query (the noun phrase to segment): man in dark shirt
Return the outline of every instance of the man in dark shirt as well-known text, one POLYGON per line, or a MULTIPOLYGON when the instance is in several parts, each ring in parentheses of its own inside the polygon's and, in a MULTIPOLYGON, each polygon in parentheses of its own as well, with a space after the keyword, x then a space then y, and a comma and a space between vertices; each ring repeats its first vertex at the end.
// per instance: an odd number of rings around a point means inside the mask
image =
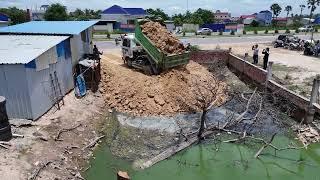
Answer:
POLYGON ((270 52, 269 53, 270 49, 268 48, 267 48, 263 50, 262 54, 264 54, 264 56, 263 61, 264 59, 263 65, 263 69, 265 69, 266 71, 268 64, 268 63, 270 52))
POLYGON ((99 51, 96 45, 94 45, 93 52, 94 60, 100 60, 100 55, 104 54, 103 53, 99 51))

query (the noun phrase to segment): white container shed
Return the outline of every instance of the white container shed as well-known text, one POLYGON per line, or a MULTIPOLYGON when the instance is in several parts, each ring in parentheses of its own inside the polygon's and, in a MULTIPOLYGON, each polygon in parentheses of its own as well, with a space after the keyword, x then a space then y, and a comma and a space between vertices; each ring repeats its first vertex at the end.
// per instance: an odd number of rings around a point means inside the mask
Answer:
POLYGON ((83 59, 84 54, 88 54, 92 53, 93 48, 93 44, 92 40, 93 36, 93 26, 99 21, 32 21, 16 25, 0 28, 0 34, 24 35, 56 35, 60 36, 63 35, 70 36, 71 49, 72 53, 72 63, 74 67, 79 61, 83 59))
POLYGON ((52 90, 55 88, 60 87, 59 97, 63 96, 73 89, 73 83, 71 54, 70 41, 69 36, 52 36, 30 35, 0 35, 0 96, 6 97, 7 101, 7 110, 9 118, 21 118, 34 120, 39 118, 51 108, 55 104, 58 94, 57 90, 52 90))

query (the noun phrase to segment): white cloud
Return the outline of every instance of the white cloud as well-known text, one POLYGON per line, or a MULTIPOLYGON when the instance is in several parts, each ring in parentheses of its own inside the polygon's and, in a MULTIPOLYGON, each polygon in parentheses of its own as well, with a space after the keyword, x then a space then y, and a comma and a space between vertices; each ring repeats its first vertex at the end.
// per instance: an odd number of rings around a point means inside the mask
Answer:
MULTIPOLYGON (((250 14, 264 10, 268 10, 271 4, 277 2, 284 8, 287 5, 291 5, 293 8, 293 13, 300 13, 299 4, 306 4, 306 0, 284 0, 280 1, 272 0, 174 0, 176 1, 168 0, 126 0, 0 0, 0 7, 16 6, 22 9, 39 7, 44 4, 60 3, 67 6, 68 10, 73 10, 79 8, 99 9, 103 10, 115 4, 125 7, 131 7, 154 8, 160 8, 169 14, 180 13, 184 13, 187 9, 187 1, 189 5, 189 10, 193 11, 199 8, 214 10, 229 10, 233 16, 237 16, 243 14, 250 14)), ((315 13, 320 12, 320 6, 315 13)), ((283 16, 285 13, 283 11, 283 16)))

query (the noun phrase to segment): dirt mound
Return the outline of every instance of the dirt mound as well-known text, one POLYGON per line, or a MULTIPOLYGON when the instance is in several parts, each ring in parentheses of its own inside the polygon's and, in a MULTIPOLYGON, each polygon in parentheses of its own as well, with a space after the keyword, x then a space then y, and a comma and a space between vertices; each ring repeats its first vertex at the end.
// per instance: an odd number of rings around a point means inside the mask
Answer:
POLYGON ((118 111, 127 113, 138 116, 163 115, 171 115, 183 112, 193 112, 201 110, 201 104, 199 99, 199 95, 204 95, 208 97, 214 97, 209 101, 216 99, 216 105, 220 105, 225 102, 226 96, 226 83, 219 81, 214 77, 202 66, 194 62, 190 62, 184 69, 173 69, 159 76, 148 76, 141 73, 140 72, 122 67, 124 69, 116 69, 117 66, 103 66, 104 76, 101 91, 105 94, 106 102, 110 108, 114 108, 118 111))
POLYGON ((185 48, 183 44, 181 43, 179 39, 174 36, 163 26, 159 23, 150 21, 151 22, 147 22, 142 25, 141 24, 142 31, 150 40, 154 42, 155 46, 162 50, 162 51, 167 53, 170 54, 176 54, 183 53, 185 52, 185 48))

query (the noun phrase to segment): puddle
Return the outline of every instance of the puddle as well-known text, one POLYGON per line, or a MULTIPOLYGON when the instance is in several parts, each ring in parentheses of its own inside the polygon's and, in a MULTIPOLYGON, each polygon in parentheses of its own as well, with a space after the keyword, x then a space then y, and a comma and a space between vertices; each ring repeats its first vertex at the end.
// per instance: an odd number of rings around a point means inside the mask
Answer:
MULTIPOLYGON (((288 150, 277 152, 275 157, 274 149, 268 148, 263 152, 264 155, 259 159, 254 158, 255 153, 257 152, 261 145, 257 144, 229 144, 223 143, 215 144, 209 141, 203 144, 194 146, 177 154, 171 158, 161 162, 146 170, 139 171, 132 169, 132 162, 117 158, 112 155, 107 146, 102 146, 94 152, 96 158, 91 160, 91 167, 84 175, 87 180, 95 180, 116 179, 116 172, 119 170, 127 171, 132 179, 147 180, 153 179, 154 180, 172 179, 179 180, 196 180, 218 179, 257 180, 255 179, 264 180, 296 180, 306 179, 315 180, 320 179, 319 171, 320 167, 320 144, 315 144, 309 147, 308 150, 303 149, 297 150, 288 150)), ((272 143, 280 148, 295 141, 283 136, 277 136, 272 143)))

